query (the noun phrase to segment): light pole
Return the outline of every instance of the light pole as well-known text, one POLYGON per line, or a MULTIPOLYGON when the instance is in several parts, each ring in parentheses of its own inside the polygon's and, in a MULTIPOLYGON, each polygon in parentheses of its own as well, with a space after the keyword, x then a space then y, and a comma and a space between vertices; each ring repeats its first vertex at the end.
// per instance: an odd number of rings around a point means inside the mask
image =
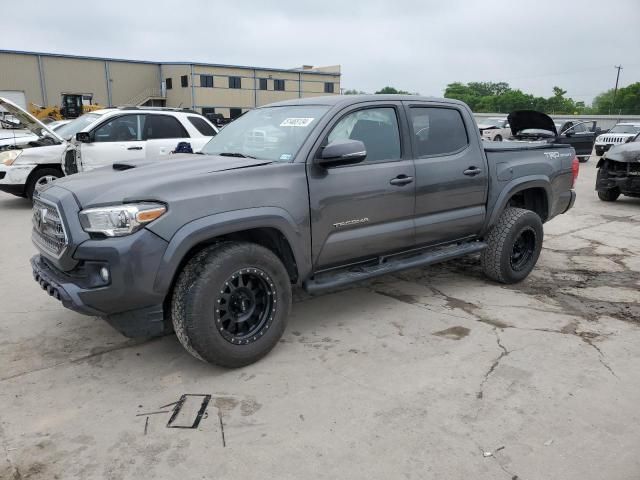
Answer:
POLYGON ((615 85, 613 100, 611 109, 613 109, 615 114, 615 102, 618 88, 620 72, 623 68, 622 65, 614 66, 617 70, 616 84, 615 85))

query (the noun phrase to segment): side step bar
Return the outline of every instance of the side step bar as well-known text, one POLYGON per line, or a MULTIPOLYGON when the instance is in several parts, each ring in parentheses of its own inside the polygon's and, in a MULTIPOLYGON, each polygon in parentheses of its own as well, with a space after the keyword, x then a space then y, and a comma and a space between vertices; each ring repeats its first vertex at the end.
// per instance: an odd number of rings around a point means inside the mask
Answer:
POLYGON ((488 245, 484 242, 477 242, 458 244, 425 251, 417 254, 401 256, 382 257, 380 263, 372 265, 352 267, 344 270, 340 270, 319 274, 303 283, 303 288, 310 294, 318 293, 328 290, 338 288, 359 281, 365 280, 386 274, 413 268, 425 266, 449 260, 484 250, 488 245))

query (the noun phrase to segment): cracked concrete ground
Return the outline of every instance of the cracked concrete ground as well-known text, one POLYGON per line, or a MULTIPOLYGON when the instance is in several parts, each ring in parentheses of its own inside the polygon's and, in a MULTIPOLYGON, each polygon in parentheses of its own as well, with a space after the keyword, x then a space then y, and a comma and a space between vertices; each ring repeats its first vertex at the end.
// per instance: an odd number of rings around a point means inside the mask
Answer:
POLYGON ((636 479, 640 477, 640 218, 640 200, 624 198, 611 205, 599 201, 594 193, 595 161, 582 165, 575 209, 545 225, 545 248, 535 272, 520 285, 502 286, 485 280, 475 257, 389 276, 343 291, 314 298, 298 293, 289 327, 279 346, 263 362, 238 370, 223 370, 203 364, 186 354, 173 336, 145 341, 126 340, 102 321, 71 313, 43 293, 32 280, 27 259, 34 252, 29 240, 29 207, 24 200, 0 195, 2 249, 0 253, 0 479, 348 478, 545 479, 636 479), (213 395, 206 413, 197 430, 165 428, 170 414, 136 415, 165 410, 184 393, 213 395))

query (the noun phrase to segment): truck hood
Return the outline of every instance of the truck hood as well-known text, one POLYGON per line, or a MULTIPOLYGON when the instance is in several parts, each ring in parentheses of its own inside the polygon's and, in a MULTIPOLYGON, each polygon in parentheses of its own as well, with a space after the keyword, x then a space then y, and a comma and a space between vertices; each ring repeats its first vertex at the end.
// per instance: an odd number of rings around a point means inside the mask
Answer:
POLYGON ((603 159, 613 160, 613 161, 629 163, 640 163, 640 142, 636 141, 616 146, 614 146, 603 155, 603 159))
POLYGON ((198 188, 200 181, 207 183, 211 176, 219 172, 256 167, 272 163, 271 161, 245 158, 240 158, 193 154, 175 154, 168 160, 129 162, 124 162, 82 173, 72 175, 56 180, 55 185, 72 192, 82 208, 144 200, 165 200, 171 197, 171 193, 181 181, 193 183, 193 188, 198 188))
POLYGON ((512 112, 508 115, 507 120, 513 136, 515 136, 523 130, 531 129, 538 130, 543 130, 552 132, 556 137, 558 133, 554 121, 547 115, 541 112, 530 110, 521 110, 512 112))
POLYGON ((22 125, 22 127, 28 130, 34 135, 41 139, 46 135, 62 143, 64 140, 53 131, 29 113, 17 105, 6 98, 0 97, 0 110, 5 110, 15 117, 22 125))

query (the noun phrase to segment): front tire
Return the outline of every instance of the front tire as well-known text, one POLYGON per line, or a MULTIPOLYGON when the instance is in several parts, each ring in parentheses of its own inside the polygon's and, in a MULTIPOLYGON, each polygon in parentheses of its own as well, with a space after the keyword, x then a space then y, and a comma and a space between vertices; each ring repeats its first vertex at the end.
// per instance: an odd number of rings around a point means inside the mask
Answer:
POLYGON ((598 190, 597 194, 598 194, 599 199, 602 201, 609 202, 613 202, 617 200, 621 193, 618 187, 610 189, 606 190, 598 190))
POLYGON ((501 142, 503 139, 501 135, 496 135, 493 140, 494 141, 496 141, 501 142))
POLYGON ((291 306, 291 284, 287 271, 278 257, 271 251, 259 245, 243 242, 225 242, 206 248, 191 259, 180 274, 174 290, 171 312, 174 329, 179 340, 188 352, 201 360, 224 367, 237 368, 256 362, 268 353, 277 343, 285 330, 291 306))
POLYGON ((28 199, 32 199, 34 191, 45 186, 63 176, 63 174, 60 170, 53 168, 42 168, 34 171, 31 175, 27 183, 25 190, 25 194, 28 199))
POLYGON ((516 283, 526 278, 535 266, 541 252, 543 239, 543 228, 541 218, 533 211, 518 208, 508 207, 501 215, 498 221, 490 231, 485 240, 489 246, 481 253, 481 263, 483 271, 490 279, 507 284, 516 283))

